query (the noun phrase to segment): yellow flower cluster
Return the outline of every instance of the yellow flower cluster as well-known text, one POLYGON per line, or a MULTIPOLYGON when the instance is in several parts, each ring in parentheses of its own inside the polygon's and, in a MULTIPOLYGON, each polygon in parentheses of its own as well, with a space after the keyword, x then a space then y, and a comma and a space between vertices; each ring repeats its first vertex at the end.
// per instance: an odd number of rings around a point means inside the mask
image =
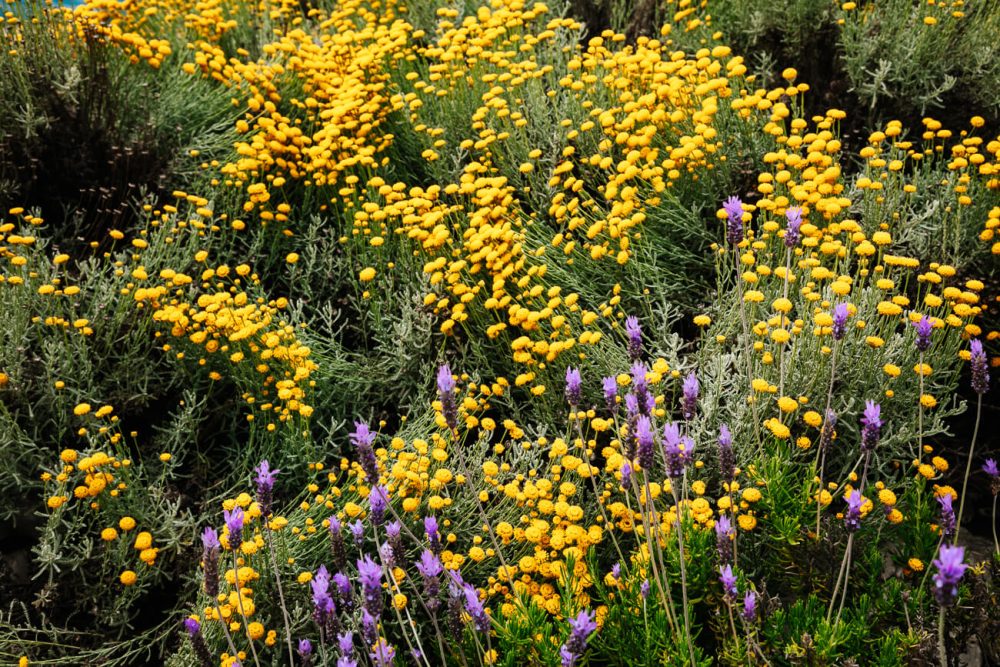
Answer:
MULTIPOLYGON (((260 411, 273 414, 278 422, 286 422, 297 415, 308 419, 314 408, 305 402, 307 390, 315 382, 308 378, 317 367, 310 357, 310 348, 299 341, 293 326, 279 316, 288 305, 285 298, 267 301, 262 297, 252 297, 241 287, 257 283, 257 277, 245 263, 232 268, 226 265, 205 268, 200 275, 201 292, 187 290, 196 280, 191 276, 166 268, 159 273, 159 281, 148 287, 137 287, 133 297, 140 307, 147 304, 153 309, 152 320, 169 326, 170 336, 195 345, 205 354, 198 359, 199 365, 208 365, 210 359, 226 359, 230 364, 249 368, 248 376, 260 378, 244 395, 244 399, 260 411)), ((195 259, 203 263, 207 258, 207 253, 199 252, 195 259)), ((166 343, 162 349, 170 352, 174 345, 166 343)), ((184 358, 186 351, 176 351, 177 358, 184 358)), ((211 377, 221 379, 219 371, 213 371, 211 377)), ((267 428, 272 430, 276 427, 272 421, 267 428)))

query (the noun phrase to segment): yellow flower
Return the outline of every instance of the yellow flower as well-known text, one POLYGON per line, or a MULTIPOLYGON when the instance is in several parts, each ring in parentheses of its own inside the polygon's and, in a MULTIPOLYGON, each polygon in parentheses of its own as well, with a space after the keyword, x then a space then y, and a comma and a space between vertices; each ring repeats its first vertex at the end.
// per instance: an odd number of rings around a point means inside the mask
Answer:
POLYGON ((746 489, 742 492, 742 498, 747 502, 752 503, 756 503, 762 499, 762 495, 760 491, 756 488, 751 487, 746 489))
POLYGON ((923 394, 920 398, 920 404, 925 408, 929 409, 933 408, 937 405, 937 401, 935 397, 929 394, 923 394))
POLYGON ((150 548, 152 543, 152 535, 148 532, 143 531, 138 534, 134 543, 134 548, 141 551, 150 548))
POLYGON ((298 262, 300 258, 298 254, 294 252, 290 252, 286 257, 286 262, 293 265, 298 262))
POLYGON ((778 406, 781 411, 785 413, 790 413, 794 411, 798 408, 798 401, 788 396, 783 396, 778 399, 778 406))
POLYGON ((939 456, 936 456, 932 458, 931 462, 936 469, 940 472, 945 472, 949 469, 949 465, 947 461, 943 458, 939 456))
POLYGON ((741 514, 738 518, 738 523, 741 530, 745 532, 753 531, 757 524, 757 519, 751 514, 741 514))
POLYGON ((887 489, 882 489, 878 495, 879 500, 883 505, 892 506, 896 504, 897 499, 895 494, 891 490, 887 489))
POLYGON ((705 327, 711 325, 711 318, 706 315, 698 315, 694 317, 694 324, 699 327, 705 327))
POLYGON ((126 532, 130 531, 136 526, 136 522, 133 518, 129 516, 125 516, 120 519, 118 524, 120 529, 126 532))
POLYGON ((115 540, 118 536, 118 532, 113 527, 109 527, 102 530, 101 534, 101 538, 106 541, 111 541, 115 540))
POLYGON ((915 572, 922 572, 924 569, 924 563, 920 559, 916 558, 910 558, 907 563, 909 568, 910 569, 915 572))
POLYGON ((376 270, 371 267, 367 267, 362 270, 359 275, 359 279, 363 282, 369 282, 375 278, 376 274, 376 270))
POLYGON ((91 404, 83 402, 77 405, 73 408, 74 414, 78 416, 83 416, 90 412, 91 408, 91 404))
POLYGON ((119 578, 121 583, 126 586, 131 586, 137 581, 137 576, 135 572, 131 570, 126 570, 121 573, 119 578))
POLYGON ((159 454, 159 460, 162 462, 167 462, 171 460, 172 456, 170 453, 166 452, 159 454))
POLYGON ((812 427, 817 428, 821 426, 823 419, 821 415, 817 412, 813 410, 808 410, 803 416, 803 421, 808 425, 812 427))
POLYGON ((919 474, 927 479, 931 479, 936 476, 936 472, 932 466, 928 464, 924 463, 919 465, 918 470, 919 474))
POLYGON ((265 629, 261 623, 257 622, 250 622, 247 627, 247 631, 251 639, 255 640, 260 638, 264 635, 265 629))

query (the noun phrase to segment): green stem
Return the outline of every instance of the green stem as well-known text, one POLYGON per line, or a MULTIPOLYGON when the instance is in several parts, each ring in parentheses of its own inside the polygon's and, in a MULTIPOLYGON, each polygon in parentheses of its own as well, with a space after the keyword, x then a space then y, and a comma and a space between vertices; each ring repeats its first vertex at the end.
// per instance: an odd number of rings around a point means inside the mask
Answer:
POLYGON ((941 667, 948 667, 946 647, 945 646, 945 633, 944 629, 945 625, 945 607, 941 606, 939 613, 938 624, 938 648, 940 664, 941 667))
MULTIPOLYGON (((978 394, 977 402, 976 419, 971 443, 964 475, 959 508, 956 524, 956 529, 953 541, 953 545, 958 543, 966 497, 966 492, 968 480, 970 475, 974 452, 980 423, 982 399, 982 394, 978 394)), ((994 532, 995 530, 995 521, 994 523, 994 532)))

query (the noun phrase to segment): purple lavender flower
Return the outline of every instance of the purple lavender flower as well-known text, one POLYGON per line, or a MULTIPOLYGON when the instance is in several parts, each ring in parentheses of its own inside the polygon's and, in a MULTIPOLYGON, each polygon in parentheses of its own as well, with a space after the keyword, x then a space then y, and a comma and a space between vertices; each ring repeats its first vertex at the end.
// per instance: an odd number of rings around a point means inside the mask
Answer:
POLYGON ((628 488, 632 478, 633 470, 631 463, 626 459, 623 463, 621 469, 621 483, 624 488, 628 488))
POLYGON ((691 459, 694 446, 693 440, 686 436, 680 436, 679 424, 669 423, 664 426, 663 433, 663 448, 667 475, 672 479, 676 479, 682 476, 686 466, 691 459))
POLYGON ((336 667, 358 667, 356 660, 349 658, 345 657, 341 657, 337 659, 336 667))
POLYGON ((618 409, 617 401, 618 387, 616 377, 604 377, 602 381, 605 403, 608 410, 612 415, 616 414, 618 409))
POLYGON ((491 626, 489 617, 486 612, 478 593, 474 587, 470 584, 465 584, 464 588, 465 602, 465 608, 472 620, 474 626, 476 630, 482 633, 488 633, 491 626))
POLYGON ((632 365, 631 372, 633 389, 636 399, 639 414, 650 414, 652 405, 649 400, 652 397, 648 390, 648 383, 646 378, 647 370, 645 365, 640 362, 637 362, 632 365))
POLYGON ((715 523, 715 529, 717 545, 717 549, 720 563, 727 564, 732 563, 733 551, 733 541, 735 537, 735 531, 731 521, 728 516, 723 514, 719 516, 715 523))
POLYGON ((379 638, 377 643, 374 648, 371 657, 377 667, 390 667, 394 664, 395 652, 394 648, 386 642, 384 638, 379 638))
POLYGON ((302 665, 309 667, 312 663, 312 658, 313 648, 311 642, 307 639, 299 639, 297 646, 297 652, 300 657, 302 665))
POLYGON ((364 540, 364 525, 360 520, 356 520, 348 526, 351 532, 354 543, 356 547, 361 548, 364 540))
POLYGON ((914 325, 916 329, 916 337, 915 346, 918 351, 923 352, 927 351, 931 345, 931 337, 933 329, 933 325, 930 319, 925 316, 922 316, 914 325))
POLYGON ((366 554, 362 559, 357 560, 357 565, 364 598, 364 606, 374 618, 379 618, 383 606, 381 581, 382 575, 382 567, 366 554))
POLYGON ((436 613, 440 605, 439 595, 440 591, 440 576, 444 570, 440 560, 432 551, 425 549, 421 554, 420 560, 416 563, 416 567, 423 580, 423 597, 431 614, 436 613))
POLYGON ((648 599, 650 592, 650 583, 648 579, 644 579, 640 587, 640 592, 641 596, 644 600, 648 599))
POLYGON ((881 409, 879 404, 869 400, 866 403, 866 407, 861 421, 862 425, 862 441, 861 445, 862 451, 872 451, 878 443, 883 422, 880 415, 881 409))
POLYGON ((751 623, 755 621, 757 616, 757 594, 752 590, 748 590, 744 597, 742 614, 745 621, 751 623))
POLYGON ((437 555, 440 555, 442 548, 442 543, 437 520, 432 516, 428 516, 424 518, 424 525, 425 533, 428 539, 431 550, 437 555))
POLYGON ((625 397, 625 405, 627 414, 630 419, 634 419, 639 413, 639 402, 634 393, 628 393, 625 397))
POLYGON ((224 510, 224 520, 229 532, 228 538, 230 549, 237 550, 241 548, 244 519, 244 513, 242 508, 238 506, 234 506, 233 510, 224 510))
POLYGON ((384 523, 386 511, 389 504, 388 491, 381 485, 375 485, 370 491, 368 499, 370 504, 372 521, 375 526, 380 526, 384 523))
POLYGON ((738 595, 737 583, 737 579, 732 570, 731 566, 727 564, 719 567, 720 575, 719 580, 723 586, 725 596, 730 602, 736 599, 738 595))
POLYGON ((849 314, 849 310, 846 303, 839 303, 834 307, 832 317, 833 318, 832 333, 834 340, 839 341, 846 335, 846 325, 849 314))
POLYGON ((332 580, 334 587, 334 591, 337 596, 337 602, 342 605, 344 609, 350 611, 353 607, 352 591, 350 581, 344 573, 339 571, 333 575, 332 580))
POLYGON ((280 470, 272 470, 268 461, 265 459, 255 468, 256 476, 255 478, 257 499, 262 515, 266 517, 270 514, 273 495, 273 489, 276 477, 280 470))
POLYGON ((727 240, 730 244, 735 245, 739 244, 744 238, 743 220, 743 205, 740 199, 735 196, 731 196, 723 203, 723 207, 727 215, 727 240))
POLYGON ((718 444, 720 472, 724 480, 731 483, 734 479, 736 474, 735 455, 732 446, 732 436, 727 424, 721 424, 719 428, 718 444))
POLYGON ((631 360, 636 361, 641 357, 642 351, 642 334, 640 325, 637 317, 633 316, 628 316, 625 321, 625 328, 628 339, 628 353, 631 360))
POLYGON ((448 570, 448 593, 447 622, 449 629, 453 636, 457 639, 462 636, 464 624, 463 612, 464 592, 465 584, 459 572, 452 570, 448 570))
POLYGON ((376 436, 365 422, 361 421, 355 421, 355 431, 348 436, 357 451, 359 462, 370 483, 375 483, 379 480, 378 465, 373 446, 376 436))
POLYGON ((439 369, 437 377, 437 388, 442 407, 442 413, 449 428, 455 431, 458 426, 458 413, 457 406, 454 395, 456 384, 453 378, 451 370, 448 364, 443 364, 439 369))
POLYGON ((581 398, 582 379, 579 369, 567 368, 566 375, 566 379, 565 396, 570 406, 574 408, 580 404, 581 398))
POLYGON ((831 409, 827 409, 825 413, 825 417, 821 427, 820 438, 818 446, 819 450, 825 450, 831 443, 835 434, 835 429, 838 418, 836 412, 831 409))
POLYGON ((621 577, 621 567, 620 563, 615 563, 612 567, 611 574, 615 581, 620 581, 621 577))
POLYGON ((991 491, 994 496, 1000 494, 1000 470, 995 459, 987 459, 984 463, 982 469, 991 478, 991 491))
POLYGON ((219 595, 219 583, 218 560, 221 547, 218 537, 217 531, 211 527, 206 527, 202 533, 203 553, 203 565, 205 577, 205 591, 213 600, 219 595))
POLYGON ((938 558, 931 563, 937 568, 934 578, 934 594, 939 603, 943 606, 951 606, 957 598, 958 592, 958 586, 968 566, 964 562, 964 546, 941 545, 938 558))
POLYGON ((570 635, 561 647, 560 652, 562 667, 573 667, 578 659, 585 653, 590 635, 598 629, 594 614, 586 610, 582 610, 575 618, 569 620, 570 630, 570 635))
POLYGON ((338 650, 342 657, 351 657, 354 652, 354 642, 353 633, 348 631, 337 636, 338 650))
POLYGON ((361 613, 361 632, 362 638, 365 644, 370 645, 374 643, 378 632, 378 619, 370 613, 367 608, 362 608, 361 613))
POLYGON ((946 539, 952 537, 955 533, 957 526, 957 518, 953 506, 953 500, 950 493, 945 493, 937 497, 941 516, 940 524, 943 535, 946 539))
POLYGON ((845 525, 848 530, 853 532, 859 529, 861 524, 861 510, 864 504, 865 500, 858 490, 854 489, 845 497, 848 507, 847 512, 844 517, 845 525))
POLYGON ((328 522, 328 527, 331 543, 331 551, 334 567, 340 570, 344 569, 347 563, 346 554, 342 531, 342 525, 339 519, 334 515, 330 515, 328 522))
POLYGON ((329 593, 329 586, 330 580, 329 573, 325 566, 320 566, 310 582, 312 594, 313 610, 313 618, 317 624, 327 636, 331 636, 337 629, 336 605, 329 593))
POLYGON ((985 393, 989 387, 989 374, 987 358, 980 339, 973 339, 970 343, 970 357, 972 377, 971 384, 974 391, 981 395, 985 393))
POLYGON ((636 422, 636 431, 635 435, 638 447, 637 451, 640 466, 648 473, 652 471, 654 460, 654 437, 650 420, 646 415, 641 415, 636 422))
POLYGON ((214 664, 211 653, 208 648, 204 638, 201 632, 201 625, 197 619, 191 618, 187 618, 184 622, 184 627, 187 632, 201 667, 212 667, 214 664))
POLYGON ((798 243, 801 237, 802 212, 801 208, 791 208, 786 210, 787 225, 784 240, 785 246, 790 249, 795 247, 798 243))
POLYGON ((690 421, 696 415, 698 398, 700 389, 698 379, 693 371, 686 376, 682 386, 682 413, 685 420, 690 421))

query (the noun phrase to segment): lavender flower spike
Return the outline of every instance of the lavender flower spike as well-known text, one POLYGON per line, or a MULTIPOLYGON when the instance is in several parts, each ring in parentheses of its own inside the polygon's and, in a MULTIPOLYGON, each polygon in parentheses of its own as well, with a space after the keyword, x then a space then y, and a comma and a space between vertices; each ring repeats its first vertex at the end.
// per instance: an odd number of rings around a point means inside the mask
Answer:
POLYGON ((931 563, 937 568, 934 578, 934 594, 939 603, 943 606, 951 606, 957 598, 958 592, 958 586, 968 566, 964 562, 964 547, 944 544, 940 548, 939 557, 931 563))
POLYGON ((383 604, 382 597, 382 588, 381 584, 382 568, 370 556, 366 555, 357 561, 359 576, 362 585, 365 609, 376 619, 380 616, 383 604))
POLYGON ((790 249, 795 247, 798 243, 801 237, 802 212, 801 208, 788 208, 786 212, 787 225, 785 235, 783 240, 786 247, 790 249))
POLYGON ((685 420, 690 421, 696 415, 698 395, 700 389, 698 379, 694 372, 690 372, 683 381, 682 390, 683 394, 682 403, 682 412, 685 420))
POLYGON ((308 667, 312 665, 312 658, 313 648, 311 642, 307 639, 299 639, 297 647, 297 652, 300 658, 302 665, 308 667))
POLYGON ((728 516, 723 514, 719 516, 715 523, 715 528, 717 547, 720 563, 727 564, 732 563, 733 553, 733 541, 735 537, 735 531, 731 521, 728 516))
POLYGON ((940 504, 941 518, 940 524, 942 533, 946 539, 952 537, 955 533, 957 526, 957 518, 953 506, 953 499, 950 493, 945 493, 937 497, 937 502, 940 504))
POLYGON ((735 456, 732 446, 732 435, 729 428, 726 424, 721 424, 719 428, 718 444, 719 450, 719 459, 720 471, 724 480, 731 483, 735 478, 736 473, 735 456))
POLYGON ((878 443, 883 422, 880 415, 881 411, 880 405, 870 400, 866 402, 866 407, 861 421, 862 425, 862 441, 861 445, 862 451, 871 451, 878 443))
POLYGON ((567 401, 571 407, 575 407, 579 405, 581 400, 581 393, 582 381, 579 369, 567 368, 566 375, 566 383, 565 394, 567 401))
POLYGON ((206 527, 202 533, 203 553, 203 565, 205 577, 205 593, 214 599, 218 596, 219 588, 218 558, 221 545, 219 541, 217 531, 211 527, 206 527))
POLYGON ((731 601, 735 600, 738 594, 737 583, 737 579, 731 568, 728 564, 719 568, 720 574, 719 580, 722 584, 726 597, 731 601))
POLYGON ((638 319, 634 316, 628 316, 625 321, 625 329, 628 339, 628 350, 629 356, 632 361, 636 361, 641 357, 642 351, 642 337, 641 328, 638 319))
POLYGON ((385 639, 379 638, 371 655, 371 657, 377 667, 391 667, 394 663, 395 655, 395 651, 393 647, 387 643, 385 639))
POLYGON ((651 423, 649 417, 645 415, 641 415, 636 422, 636 431, 635 435, 638 447, 638 457, 640 465, 647 474, 652 471, 654 460, 654 437, 651 423))
POLYGON ((834 307, 832 315, 833 322, 832 327, 832 335, 835 341, 841 340, 846 335, 846 325, 849 314, 849 310, 846 303, 839 303, 834 307))
POLYGON ((914 325, 917 331, 915 345, 918 351, 923 352, 927 351, 931 345, 931 337, 933 329, 933 325, 930 319, 925 316, 922 316, 914 325))
POLYGON ((273 495, 273 489, 276 477, 280 470, 272 470, 268 461, 265 458, 255 469, 256 475, 255 479, 257 500, 263 516, 269 515, 270 513, 273 495))
POLYGON ((374 452, 373 445, 375 440, 376 434, 372 432, 367 424, 362 421, 355 421, 355 431, 349 435, 350 440, 357 450, 359 462, 367 477, 370 483, 376 483, 379 477, 377 460, 374 452))
POLYGON ((723 207, 727 215, 727 233, 726 237, 728 242, 733 245, 737 245, 744 239, 743 212, 743 205, 741 200, 735 196, 731 196, 723 203, 723 207))
POLYGON ((570 635, 560 649, 562 667, 573 667, 578 659, 585 653, 590 635, 598 629, 594 614, 586 610, 582 610, 575 618, 569 620, 570 630, 570 635))
POLYGON ((752 622, 756 620, 757 614, 757 594, 752 590, 748 590, 744 597, 743 606, 743 617, 745 621, 752 622))
POLYGON ((854 489, 844 498, 848 505, 848 509, 844 517, 845 525, 848 530, 852 532, 859 530, 861 523, 861 510, 864 504, 865 500, 858 490, 854 489))
POLYGON ((458 414, 457 405, 455 401, 454 392, 456 384, 453 378, 451 370, 448 364, 443 364, 439 369, 437 377, 437 387, 442 409, 442 413, 449 428, 453 430, 457 430, 458 422, 458 414))
POLYGON ((368 498, 371 510, 371 517, 372 521, 375 526, 380 526, 384 523, 386 511, 389 504, 388 491, 381 485, 375 485, 371 490, 368 498))
POLYGON ((612 415, 616 414, 618 409, 617 400, 618 389, 617 380, 615 377, 604 377, 602 381, 605 403, 608 410, 612 415))
POLYGON ((989 374, 987 358, 980 339, 973 339, 970 344, 970 357, 972 377, 971 384, 974 391, 981 395, 985 393, 989 387, 989 374))
POLYGON ((215 663, 206 643, 204 637, 201 632, 201 626, 199 621, 193 618, 188 618, 183 622, 201 667, 212 667, 215 663))
POLYGON ((236 506, 231 510, 224 511, 224 520, 229 532, 229 545, 232 550, 238 550, 242 544, 242 536, 244 520, 244 513, 242 507, 236 506))

